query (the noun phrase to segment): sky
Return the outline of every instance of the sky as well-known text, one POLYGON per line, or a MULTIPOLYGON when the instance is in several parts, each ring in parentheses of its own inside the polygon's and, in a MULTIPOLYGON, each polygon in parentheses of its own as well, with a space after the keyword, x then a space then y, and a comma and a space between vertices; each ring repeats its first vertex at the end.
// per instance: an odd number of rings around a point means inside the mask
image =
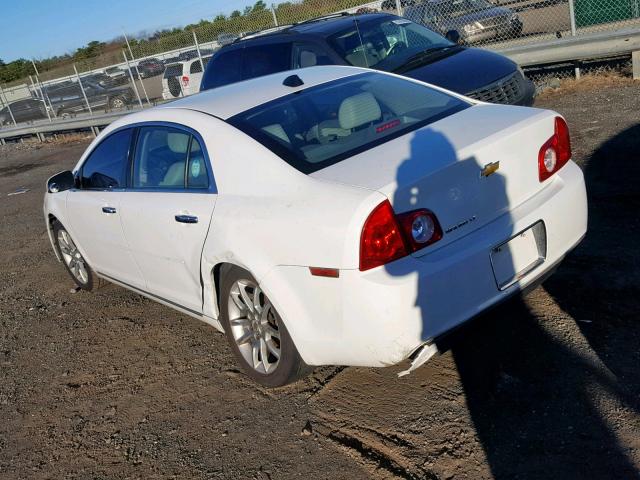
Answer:
POLYGON ((93 40, 105 41, 122 35, 123 30, 128 34, 133 35, 145 30, 151 32, 161 28, 167 28, 195 23, 203 18, 211 19, 221 12, 227 14, 236 9, 243 11, 245 6, 254 4, 256 0, 1 0, 0 5, 0 59, 8 63, 18 58, 37 59, 71 52, 93 40))

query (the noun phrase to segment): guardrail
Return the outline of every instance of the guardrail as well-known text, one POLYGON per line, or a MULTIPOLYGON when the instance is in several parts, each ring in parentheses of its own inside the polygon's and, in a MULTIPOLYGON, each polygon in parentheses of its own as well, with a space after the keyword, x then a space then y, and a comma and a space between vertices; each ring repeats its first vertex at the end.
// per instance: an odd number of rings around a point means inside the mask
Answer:
MULTIPOLYGON (((533 45, 526 45, 494 50, 511 59, 523 67, 561 63, 580 60, 604 58, 622 55, 640 51, 640 28, 632 28, 613 32, 601 32, 584 35, 577 37, 568 37, 540 43, 533 45)), ((66 132, 77 130, 91 129, 95 135, 98 129, 127 114, 140 110, 140 107, 129 110, 61 120, 48 123, 30 124, 0 129, 0 143, 4 143, 8 139, 22 138, 28 136, 36 136, 42 140, 45 134, 66 132)))
POLYGON ((531 45, 527 45, 498 49, 494 50, 508 57, 523 67, 537 65, 558 63, 581 60, 603 58, 619 55, 629 54, 635 51, 640 51, 640 28, 635 27, 611 32, 600 32, 578 36, 552 40, 531 45))

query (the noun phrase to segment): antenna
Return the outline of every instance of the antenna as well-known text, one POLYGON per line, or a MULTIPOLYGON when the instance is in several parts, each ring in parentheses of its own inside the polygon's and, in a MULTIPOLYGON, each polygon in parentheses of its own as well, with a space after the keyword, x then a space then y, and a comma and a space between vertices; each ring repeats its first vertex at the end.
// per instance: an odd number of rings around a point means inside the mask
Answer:
POLYGON ((362 49, 362 54, 364 58, 365 62, 367 68, 369 68, 369 65, 365 50, 365 48, 360 32, 358 23, 359 23, 357 18, 353 20, 355 21, 354 22, 356 29, 360 42, 362 49))

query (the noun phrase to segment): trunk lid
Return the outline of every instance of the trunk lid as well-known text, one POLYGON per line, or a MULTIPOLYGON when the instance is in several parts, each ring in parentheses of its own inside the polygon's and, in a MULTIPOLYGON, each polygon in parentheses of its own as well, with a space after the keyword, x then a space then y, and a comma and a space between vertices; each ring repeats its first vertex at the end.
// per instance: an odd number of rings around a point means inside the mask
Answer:
POLYGON ((377 190, 389 198, 396 214, 425 207, 435 213, 445 234, 436 245, 442 246, 484 225, 524 202, 543 188, 538 177, 538 155, 540 147, 554 134, 554 112, 529 108, 482 104, 470 108, 312 174, 314 178, 377 190), (490 175, 487 166, 499 162, 497 170, 490 175))

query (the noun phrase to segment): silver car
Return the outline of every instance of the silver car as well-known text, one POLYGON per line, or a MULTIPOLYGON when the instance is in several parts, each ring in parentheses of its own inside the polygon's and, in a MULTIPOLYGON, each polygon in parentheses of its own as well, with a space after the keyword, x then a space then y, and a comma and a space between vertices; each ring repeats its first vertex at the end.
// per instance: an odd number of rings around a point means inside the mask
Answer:
POLYGON ((444 35, 449 39, 468 44, 491 40, 498 40, 516 37, 522 33, 523 25, 517 14, 508 8, 496 6, 485 0, 430 0, 425 2, 406 7, 404 13, 405 17, 444 35))

